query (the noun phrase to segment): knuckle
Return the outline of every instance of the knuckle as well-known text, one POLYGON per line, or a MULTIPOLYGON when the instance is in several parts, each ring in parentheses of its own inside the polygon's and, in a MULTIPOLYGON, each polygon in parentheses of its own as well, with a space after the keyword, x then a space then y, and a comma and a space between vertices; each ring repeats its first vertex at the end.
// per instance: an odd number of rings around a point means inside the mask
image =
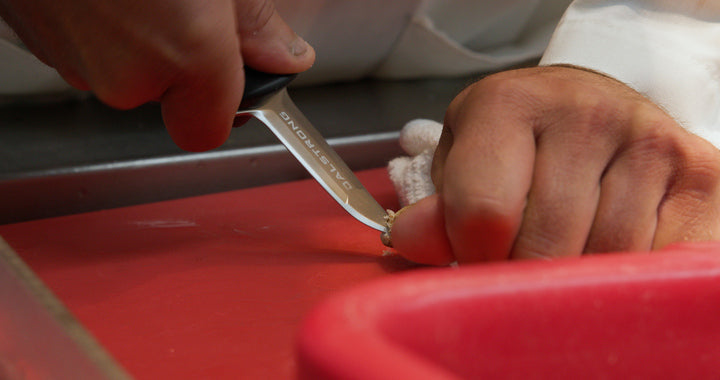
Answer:
POLYGON ((633 139, 631 153, 633 162, 639 171, 644 171, 648 173, 664 173, 668 179, 668 191, 672 193, 683 192, 693 193, 697 196, 703 198, 717 191, 720 183, 720 151, 705 140, 684 130, 668 117, 659 116, 646 119, 646 126, 640 134, 633 139))
POLYGON ((134 108, 151 101, 159 99, 164 91, 164 87, 161 82, 150 80, 147 75, 140 74, 138 69, 134 74, 111 76, 107 76, 101 80, 95 81, 92 85, 93 91, 100 100, 113 108, 125 110, 134 108))
POLYGON ((531 123, 539 114, 543 104, 542 88, 538 87, 534 81, 524 78, 513 72, 504 72, 489 76, 473 84, 465 89, 450 103, 445 115, 445 123, 452 128, 464 126, 463 121, 470 119, 475 119, 479 116, 486 117, 494 117, 511 118, 515 120, 526 120, 531 123))
MULTIPOLYGON (((666 194, 660 205, 660 214, 665 224, 675 224, 678 232, 676 239, 688 240, 689 239, 700 240, 717 239, 720 229, 718 221, 718 205, 720 205, 720 157, 714 147, 703 147, 687 152, 683 152, 682 162, 676 170, 676 174, 671 177, 666 194)), ((654 244, 662 246, 656 237, 654 244)))
POLYGON ((517 104, 533 104, 538 102, 538 97, 533 86, 534 82, 518 76, 507 73, 501 73, 487 77, 479 82, 474 91, 484 98, 484 100, 490 103, 505 106, 517 104))
POLYGON ((471 236, 481 231, 491 231, 493 236, 500 240, 511 240, 517 229, 524 205, 519 207, 514 206, 505 199, 494 198, 486 196, 474 195, 463 197, 461 201, 445 200, 448 221, 452 224, 453 229, 466 236, 471 236))
POLYGON ((664 131, 681 128, 680 127, 677 122, 658 106, 643 97, 643 101, 633 102, 633 108, 629 111, 632 112, 629 122, 638 126, 638 130, 642 132, 651 130, 664 131))
POLYGON ((158 49, 159 59, 163 61, 168 67, 191 67, 198 62, 208 61, 209 57, 216 57, 217 50, 228 46, 227 34, 222 23, 215 23, 205 17, 199 17, 193 21, 189 21, 183 31, 178 35, 172 36, 163 49, 158 49))
POLYGON ((573 93, 572 102, 570 105, 585 122, 590 125, 604 124, 608 119, 612 119, 617 114, 617 110, 611 99, 597 90, 585 89, 582 91, 577 91, 573 93))
POLYGON ((143 95, 130 91, 104 90, 101 88, 95 91, 96 96, 105 104, 113 108, 121 110, 127 110, 135 108, 152 100, 152 98, 141 96, 143 95))
POLYGON ((714 147, 705 141, 695 136, 693 136, 697 141, 689 146, 682 146, 681 153, 681 162, 678 166, 683 170, 681 177, 684 184, 681 186, 694 193, 697 198, 706 199, 718 192, 720 183, 720 152, 714 147))
POLYGON ((465 100, 468 94, 472 92, 477 83, 476 83, 469 86, 464 89, 456 96, 451 101, 446 109, 444 117, 443 125, 453 125, 457 116, 461 110, 464 106, 465 100))
POLYGON ((553 126, 560 127, 571 125, 573 130, 568 131, 580 136, 584 137, 585 142, 597 144, 599 138, 606 139, 610 139, 617 134, 617 130, 621 127, 622 123, 619 121, 621 117, 621 111, 615 103, 614 99, 609 98, 597 90, 585 89, 586 90, 573 92, 570 99, 567 103, 560 103, 556 112, 558 116, 554 121, 553 126))
POLYGON ((650 162, 655 162, 661 165, 667 165, 668 160, 674 161, 683 155, 682 141, 685 133, 677 123, 666 114, 653 105, 644 103, 637 106, 630 116, 628 124, 632 127, 628 133, 629 146, 631 147, 630 152, 639 160, 644 160, 650 162))
POLYGON ((263 29, 270 21, 276 11, 275 3, 271 0, 258 0, 256 1, 252 1, 245 5, 245 7, 238 9, 239 19, 238 28, 242 31, 257 32, 263 29))
POLYGON ((668 160, 675 161, 682 156, 682 150, 681 146, 675 137, 670 135, 659 129, 651 128, 643 132, 641 136, 634 138, 632 142, 632 152, 638 159, 645 158, 646 161, 655 162, 661 165, 666 165, 668 160))
POLYGON ((639 147, 636 154, 647 157, 645 160, 657 170, 664 170, 667 175, 666 194, 665 199, 673 199, 675 204, 685 204, 689 210, 709 202, 713 202, 720 194, 720 151, 707 141, 676 126, 674 130, 658 128, 644 134, 642 138, 633 143, 639 147))

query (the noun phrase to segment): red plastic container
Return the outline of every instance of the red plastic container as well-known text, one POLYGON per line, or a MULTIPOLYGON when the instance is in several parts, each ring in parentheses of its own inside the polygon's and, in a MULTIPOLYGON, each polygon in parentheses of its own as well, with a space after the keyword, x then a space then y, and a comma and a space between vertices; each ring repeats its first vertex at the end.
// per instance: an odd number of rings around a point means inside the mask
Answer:
POLYGON ((720 378, 720 242, 677 246, 652 254, 612 254, 544 262, 512 262, 452 269, 431 269, 390 277, 354 288, 327 300, 312 311, 302 326, 298 344, 300 379, 410 379, 501 378, 505 379, 668 378, 720 378))

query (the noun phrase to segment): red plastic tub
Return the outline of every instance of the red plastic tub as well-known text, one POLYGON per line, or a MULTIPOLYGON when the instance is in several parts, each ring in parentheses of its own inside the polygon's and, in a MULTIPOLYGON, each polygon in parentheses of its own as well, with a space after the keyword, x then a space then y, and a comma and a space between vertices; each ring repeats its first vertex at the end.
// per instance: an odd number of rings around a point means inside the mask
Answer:
POLYGON ((612 254, 545 262, 512 262, 452 269, 424 270, 374 281, 331 298, 313 310, 302 325, 298 347, 300 377, 306 379, 413 379, 496 378, 511 379, 552 378, 556 379, 605 378, 720 378, 720 243, 675 246, 654 254, 612 254))

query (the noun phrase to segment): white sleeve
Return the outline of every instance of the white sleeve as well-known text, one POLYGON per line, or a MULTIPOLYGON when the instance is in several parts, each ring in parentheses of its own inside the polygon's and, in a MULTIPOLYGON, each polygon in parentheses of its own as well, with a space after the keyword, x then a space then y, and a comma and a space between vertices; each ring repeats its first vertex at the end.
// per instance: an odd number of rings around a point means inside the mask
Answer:
POLYGON ((687 129, 720 147, 720 0, 632 0, 628 1, 576 0, 568 9, 559 24, 541 61, 540 65, 561 64, 571 64, 599 71, 620 80, 648 97, 662 107, 687 129))

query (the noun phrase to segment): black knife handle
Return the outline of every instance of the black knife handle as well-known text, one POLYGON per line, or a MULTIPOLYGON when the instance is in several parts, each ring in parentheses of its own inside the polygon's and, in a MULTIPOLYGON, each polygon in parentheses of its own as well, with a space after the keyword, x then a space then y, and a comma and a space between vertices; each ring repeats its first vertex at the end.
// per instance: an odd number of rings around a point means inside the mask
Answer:
POLYGON ((276 93, 286 87, 298 74, 272 74, 258 71, 245 66, 245 86, 242 100, 240 105, 239 110, 244 110, 252 107, 268 97, 276 93))

